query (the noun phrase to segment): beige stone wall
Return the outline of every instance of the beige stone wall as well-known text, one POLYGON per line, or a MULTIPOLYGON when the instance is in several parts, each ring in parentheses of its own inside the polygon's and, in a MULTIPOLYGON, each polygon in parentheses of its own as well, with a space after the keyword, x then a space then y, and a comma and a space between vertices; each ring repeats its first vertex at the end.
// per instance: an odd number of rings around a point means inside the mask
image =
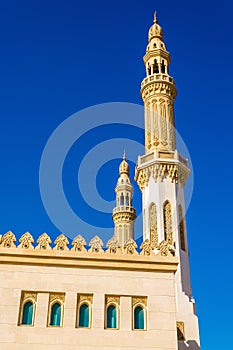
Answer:
POLYGON ((34 259, 26 261, 22 252, 16 265, 15 260, 18 253, 16 248, 14 253, 9 255, 7 259, 0 253, 0 350, 19 350, 23 349, 46 350, 100 349, 125 349, 130 350, 144 348, 148 350, 153 349, 161 349, 173 350, 177 349, 176 317, 176 306, 174 282, 174 272, 176 268, 176 258, 168 257, 144 257, 112 258, 111 264, 115 261, 115 269, 107 268, 107 258, 102 258, 95 260, 99 268, 88 267, 90 258, 86 258, 86 266, 80 267, 78 260, 76 266, 64 266, 62 260, 69 260, 68 255, 60 253, 57 257, 57 262, 61 261, 60 266, 53 266, 53 259, 44 254, 45 259, 40 258, 40 264, 36 265, 36 257, 33 251, 34 259), (27 291, 38 292, 37 296, 34 326, 22 326, 18 325, 21 291, 27 291), (91 329, 76 328, 77 298, 77 293, 93 293, 93 308, 91 329), (65 294, 63 327, 47 327, 49 292, 61 292, 65 294), (104 328, 105 320, 105 294, 120 295, 120 315, 119 330, 108 330, 104 328), (132 330, 132 296, 147 296, 147 330, 132 330), (123 260, 128 260, 134 265, 134 269, 124 265, 123 260), (101 259, 106 262, 101 269, 101 259))

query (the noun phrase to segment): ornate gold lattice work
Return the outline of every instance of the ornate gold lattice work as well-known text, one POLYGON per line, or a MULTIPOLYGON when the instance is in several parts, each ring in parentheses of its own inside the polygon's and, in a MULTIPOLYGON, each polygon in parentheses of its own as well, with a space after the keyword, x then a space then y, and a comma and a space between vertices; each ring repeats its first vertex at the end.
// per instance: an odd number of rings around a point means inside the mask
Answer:
POLYGON ((156 205, 153 203, 150 208, 149 213, 150 231, 150 238, 152 249, 154 249, 158 247, 158 239, 157 222, 157 214, 156 205))
POLYGON ((172 207, 170 202, 168 201, 166 202, 165 202, 163 211, 164 219, 164 236, 166 241, 171 245, 173 244, 173 235, 172 218, 172 207))

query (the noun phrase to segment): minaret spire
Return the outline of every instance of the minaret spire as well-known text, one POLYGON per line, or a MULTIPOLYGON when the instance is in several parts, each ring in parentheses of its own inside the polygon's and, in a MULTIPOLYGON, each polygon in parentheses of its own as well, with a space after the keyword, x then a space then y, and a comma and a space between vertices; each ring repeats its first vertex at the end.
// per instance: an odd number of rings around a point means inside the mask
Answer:
POLYGON ((173 78, 169 75, 170 55, 166 48, 163 37, 163 32, 161 27, 157 22, 157 15, 155 11, 154 18, 154 22, 149 31, 148 38, 148 44, 146 49, 146 53, 144 57, 144 61, 147 77, 142 81, 141 88, 141 95, 145 105, 145 141, 146 153, 157 149, 162 151, 167 150, 171 151, 175 150, 174 114, 174 100, 176 96, 176 87, 173 78))
POLYGON ((129 165, 126 160, 126 155, 124 150, 123 159, 120 164, 119 169, 119 178, 115 189, 116 195, 116 206, 113 211, 114 231, 114 235, 120 246, 123 246, 128 239, 130 238, 134 239, 134 222, 136 218, 136 213, 135 209, 132 205, 132 199, 134 191, 131 182, 129 175, 129 165))

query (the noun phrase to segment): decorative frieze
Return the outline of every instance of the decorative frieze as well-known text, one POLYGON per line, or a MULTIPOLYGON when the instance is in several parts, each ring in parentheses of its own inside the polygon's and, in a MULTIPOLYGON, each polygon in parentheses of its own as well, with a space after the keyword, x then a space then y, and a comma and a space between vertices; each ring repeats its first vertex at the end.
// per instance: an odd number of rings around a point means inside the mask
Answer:
POLYGON ((16 247, 15 242, 16 242, 16 238, 14 234, 10 231, 8 231, 8 232, 4 234, 2 238, 1 245, 2 246, 6 248, 14 248, 16 247))
POLYGON ((97 253, 101 252, 102 251, 104 250, 102 249, 103 245, 104 245, 102 240, 96 235, 94 238, 93 237, 89 244, 91 248, 90 247, 90 251, 97 253))
POLYGON ((76 236, 72 242, 72 244, 73 248, 70 250, 78 251, 78 252, 82 251, 86 251, 85 246, 86 246, 86 242, 84 238, 80 235, 76 236))
POLYGON ((151 176, 153 178, 155 182, 161 182, 166 178, 170 179, 171 182, 179 183, 179 181, 184 188, 185 184, 190 172, 189 169, 185 168, 179 164, 175 163, 168 163, 158 162, 139 168, 137 165, 136 169, 135 182, 136 180, 142 192, 144 189, 146 185, 147 187, 151 176))
MULTIPOLYGON (((50 254, 51 250, 64 252, 69 252, 72 254, 78 254, 84 252, 89 255, 94 253, 114 254, 118 255, 138 256, 138 254, 147 256, 160 254, 162 256, 168 256, 167 249, 169 250, 172 247, 168 241, 164 241, 157 245, 155 250, 155 242, 148 239, 146 239, 141 245, 139 250, 137 244, 132 238, 127 240, 124 246, 120 246, 115 236, 114 236, 107 242, 106 247, 108 249, 103 249, 104 245, 102 240, 96 235, 89 243, 90 249, 87 251, 85 247, 86 243, 85 239, 80 234, 72 241, 72 248, 69 248, 69 239, 63 234, 59 235, 55 240, 53 250, 51 247, 52 241, 49 235, 43 233, 37 240, 37 245, 35 248, 35 253, 42 250, 50 254)), ((34 239, 28 231, 20 237, 18 246, 15 245, 16 237, 12 232, 8 232, 2 236, 2 243, 0 244, 0 248, 9 248, 24 249, 26 254, 26 250, 30 249, 34 251, 34 239)))
POLYGON ((69 242, 67 238, 64 234, 60 234, 56 239, 54 243, 55 243, 55 247, 52 249, 57 250, 63 251, 64 250, 68 250, 68 249, 67 245, 68 247, 69 242))
POLYGON ((35 249, 39 249, 44 250, 48 249, 50 250, 52 249, 50 245, 52 242, 50 237, 45 233, 44 233, 38 238, 37 243, 37 245, 35 249))
POLYGON ((107 252, 115 254, 119 251, 120 247, 118 242, 116 238, 115 237, 114 235, 108 242, 107 244, 107 248, 108 248, 107 252))
POLYGON ((34 241, 33 237, 32 236, 29 232, 27 232, 21 236, 20 241, 19 239, 20 245, 17 247, 21 248, 20 247, 24 249, 30 249, 30 248, 34 249, 33 245, 34 241))
POLYGON ((151 241, 148 239, 146 239, 141 245, 140 247, 141 251, 140 255, 141 254, 146 255, 150 255, 153 249, 152 246, 151 241))
POLYGON ((137 245, 135 241, 131 238, 127 240, 124 246, 124 250, 125 250, 127 254, 133 255, 134 254, 138 252, 136 250, 138 246, 137 245))

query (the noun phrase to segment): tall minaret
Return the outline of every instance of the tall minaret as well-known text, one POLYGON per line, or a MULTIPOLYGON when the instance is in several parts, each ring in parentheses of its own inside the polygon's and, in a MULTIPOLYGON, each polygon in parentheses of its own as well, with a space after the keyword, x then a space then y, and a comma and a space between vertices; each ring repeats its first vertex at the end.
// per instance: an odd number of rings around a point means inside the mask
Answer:
POLYGON ((116 195, 116 206, 113 210, 114 230, 114 235, 120 246, 123 246, 128 239, 130 238, 134 239, 134 222, 136 218, 136 213, 135 209, 132 205, 132 199, 134 191, 129 176, 129 166, 126 160, 126 157, 124 153, 123 159, 120 165, 119 170, 120 177, 119 178, 115 189, 116 195))
POLYGON ((179 350, 187 349, 184 338, 188 343, 190 350, 198 349, 199 343, 199 333, 197 316, 195 314, 195 306, 190 283, 189 256, 185 216, 184 187, 190 172, 187 159, 183 158, 176 149, 176 144, 174 122, 174 100, 177 94, 174 80, 169 74, 170 57, 164 42, 162 29, 158 24, 155 12, 154 22, 149 31, 148 43, 144 60, 147 75, 141 85, 141 94, 145 107, 145 155, 138 158, 135 178, 142 192, 143 228, 143 238, 150 240, 155 251, 163 240, 168 241, 172 253, 179 257, 179 263, 176 275, 177 309, 177 325, 183 329, 179 334, 179 350))

